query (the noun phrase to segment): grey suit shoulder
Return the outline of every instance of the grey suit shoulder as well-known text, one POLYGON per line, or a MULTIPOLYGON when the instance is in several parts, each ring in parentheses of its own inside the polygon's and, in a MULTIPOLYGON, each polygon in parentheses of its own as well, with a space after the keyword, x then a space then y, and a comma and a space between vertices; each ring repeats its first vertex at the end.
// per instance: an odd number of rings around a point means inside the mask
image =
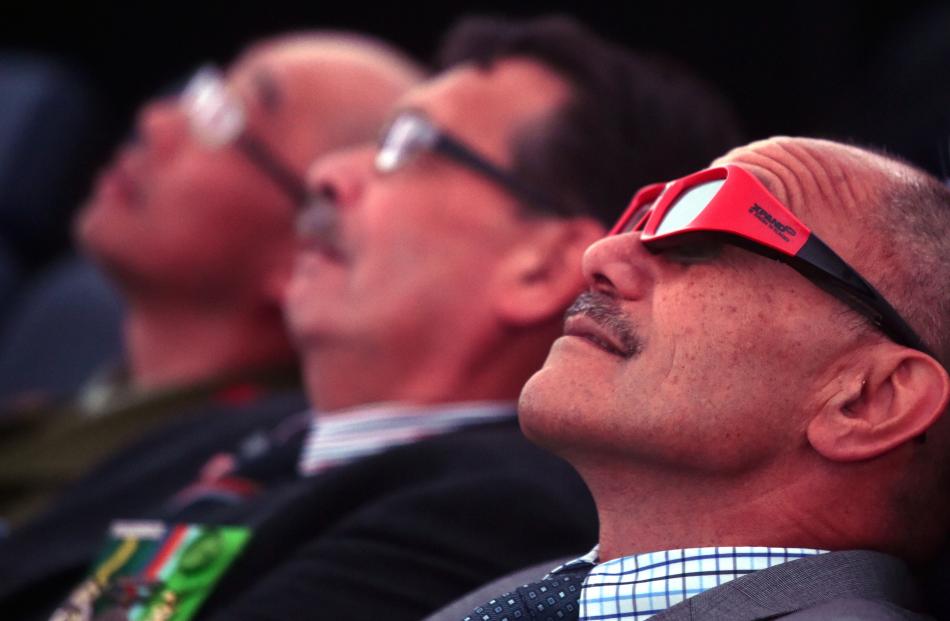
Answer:
MULTIPOLYGON (((686 600, 653 617, 654 621, 752 621, 762 619, 780 618, 797 621, 923 621, 930 618, 912 612, 919 604, 919 596, 906 565, 897 558, 877 552, 857 550, 831 553, 790 562, 745 576, 686 600)), ((428 617, 424 621, 459 621, 480 605, 494 597, 524 584, 537 581, 550 570, 569 559, 561 559, 543 563, 509 575, 479 589, 428 617)))
POLYGON ((913 613, 895 604, 886 601, 850 598, 835 600, 789 614, 781 619, 791 621, 905 621, 909 620, 922 621, 929 621, 930 617, 913 613))

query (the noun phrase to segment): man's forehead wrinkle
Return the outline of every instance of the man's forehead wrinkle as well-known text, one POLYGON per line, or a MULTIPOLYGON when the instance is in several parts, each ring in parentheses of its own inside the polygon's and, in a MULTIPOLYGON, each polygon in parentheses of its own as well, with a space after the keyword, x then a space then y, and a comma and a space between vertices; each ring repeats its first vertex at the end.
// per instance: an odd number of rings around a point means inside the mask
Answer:
MULTIPOLYGON (((813 189, 818 196, 820 201, 819 205, 825 206, 838 205, 841 201, 841 195, 837 190, 837 180, 844 179, 847 184, 847 177, 839 162, 835 158, 824 157, 820 149, 811 149, 806 142, 788 140, 779 142, 777 146, 782 149, 796 162, 801 165, 793 167, 796 172, 802 171, 809 177, 811 184, 803 183, 802 197, 810 199, 808 189, 813 189)), ((856 204, 853 190, 850 185, 845 185, 850 202, 845 205, 852 205, 856 204)), ((812 201, 807 199, 805 205, 810 205, 812 201)), ((805 181, 800 174, 799 181, 805 181)))
POLYGON ((847 149, 840 149, 832 143, 809 139, 776 138, 751 144, 748 148, 737 150, 725 158, 750 168, 779 200, 806 222, 810 228, 831 226, 842 218, 826 217, 830 214, 858 217, 860 210, 874 200, 876 185, 863 175, 853 173, 849 165, 856 156, 847 149))
POLYGON ((795 199, 801 190, 797 177, 787 163, 764 149, 745 149, 734 151, 721 160, 721 163, 733 163, 738 164, 756 176, 770 192, 784 204, 794 211, 798 203, 795 199))
POLYGON ((877 185, 873 174, 859 154, 830 142, 806 139, 783 139, 776 144, 795 162, 791 167, 801 187, 800 195, 801 203, 786 204, 813 230, 841 254, 859 265, 869 257, 879 256, 881 250, 873 236, 857 235, 855 223, 865 221, 867 214, 876 203, 877 185))

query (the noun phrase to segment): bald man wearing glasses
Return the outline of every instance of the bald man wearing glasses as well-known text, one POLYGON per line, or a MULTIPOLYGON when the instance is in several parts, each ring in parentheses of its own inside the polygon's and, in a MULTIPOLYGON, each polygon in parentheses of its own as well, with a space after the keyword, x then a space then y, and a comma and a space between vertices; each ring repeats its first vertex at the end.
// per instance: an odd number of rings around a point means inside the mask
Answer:
MULTIPOLYGON (((302 177, 308 163, 321 153, 373 137, 393 101, 422 76, 420 71, 399 53, 374 40, 348 34, 326 32, 277 38, 254 45, 225 72, 208 65, 197 72, 179 94, 150 102, 139 111, 134 138, 122 146, 102 172, 76 222, 76 236, 81 247, 118 288, 127 310, 124 324, 125 358, 122 367, 97 377, 69 403, 29 409, 5 417, 0 438, 0 519, 17 526, 39 510, 55 492, 114 450, 171 421, 214 411, 260 409, 271 396, 286 402, 277 408, 300 408, 297 364, 283 324, 280 306, 293 262, 294 218, 305 193, 302 177)), ((235 430, 243 417, 229 417, 235 430)))
MULTIPOLYGON (((589 493, 565 462, 527 443, 518 428, 513 401, 559 332, 562 313, 581 288, 580 257, 585 247, 605 233, 610 205, 627 199, 631 185, 654 174, 679 174, 732 144, 736 134, 729 109, 706 86, 679 71, 647 61, 597 37, 572 20, 558 18, 516 22, 475 19, 464 22, 446 38, 442 73, 404 94, 390 112, 379 141, 342 149, 317 160, 307 175, 308 202, 298 217, 298 251, 286 298, 286 321, 299 352, 310 404, 303 430, 281 426, 231 463, 214 467, 150 517, 253 531, 246 545, 199 612, 199 619, 416 619, 473 587, 557 549, 566 552, 586 547, 596 536, 596 521, 589 493)), ((138 524, 101 556, 102 562, 59 610, 63 618, 95 597, 127 592, 178 607, 185 595, 147 576, 123 580, 113 575, 147 534, 176 551, 191 535, 220 560, 241 531, 174 531, 138 524)))
POLYGON ((587 249, 582 263, 588 287, 567 312, 563 337, 554 344, 543 368, 526 384, 518 406, 522 428, 531 439, 567 459, 583 477, 594 497, 600 519, 599 545, 588 555, 483 589, 478 608, 447 610, 432 618, 498 620, 535 605, 530 595, 542 587, 561 595, 541 602, 547 616, 584 621, 710 619, 918 619, 922 605, 907 567, 931 558, 946 539, 950 503, 945 486, 950 468, 950 396, 947 281, 950 232, 950 191, 934 178, 906 163, 850 146, 816 140, 777 138, 734 150, 706 171, 642 189, 610 234, 587 249))

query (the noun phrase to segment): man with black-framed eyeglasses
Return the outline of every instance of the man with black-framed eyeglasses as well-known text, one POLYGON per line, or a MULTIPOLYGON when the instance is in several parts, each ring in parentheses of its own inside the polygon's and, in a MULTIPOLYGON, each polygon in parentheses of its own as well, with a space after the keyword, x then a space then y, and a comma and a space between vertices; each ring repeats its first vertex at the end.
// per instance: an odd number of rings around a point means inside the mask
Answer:
POLYGON ((777 137, 734 150, 706 170, 641 189, 608 236, 589 247, 582 262, 588 288, 567 311, 563 337, 554 344, 544 366, 525 386, 518 406, 522 428, 532 440, 566 458, 584 478, 599 508, 600 544, 584 557, 554 562, 471 596, 465 609, 446 610, 432 619, 501 619, 534 604, 530 593, 555 581, 572 586, 569 596, 553 598, 548 615, 571 605, 571 618, 587 621, 710 619, 920 619, 925 606, 907 568, 930 561, 946 541, 950 502, 945 485, 950 468, 949 374, 950 189, 923 171, 885 155, 834 142, 777 137))
POLYGON ((282 618, 304 599, 288 586, 309 583, 316 617, 388 618, 424 615, 423 605, 409 611, 408 595, 432 603, 478 571, 501 573, 548 546, 569 550, 594 533, 590 502, 580 480, 561 463, 526 443, 518 429, 513 400, 560 328, 561 314, 581 283, 579 265, 582 248, 605 233, 610 204, 626 199, 632 182, 659 168, 684 170, 686 161, 707 161, 713 144, 731 144, 736 134, 728 109, 701 83, 602 40, 567 18, 518 21, 467 19, 446 39, 444 70, 398 101, 377 140, 318 159, 307 176, 312 197, 298 219, 300 247, 286 306, 288 325, 300 352, 305 382, 315 411, 298 467, 321 490, 335 482, 363 480, 359 487, 313 495, 315 503, 351 502, 360 517, 318 537, 291 563, 233 605, 230 614, 282 618), (385 545, 374 545, 374 533, 385 533, 385 545), (660 129, 676 127, 677 139, 660 129))
POLYGON ((0 438, 0 517, 12 532, 0 541, 0 599, 12 618, 31 618, 53 609, 79 583, 108 535, 111 521, 160 512, 175 494, 204 475, 240 460, 243 438, 268 428, 307 407, 300 393, 299 369, 285 330, 280 306, 292 267, 295 217, 304 199, 303 175, 312 159, 328 151, 373 138, 393 102, 424 74, 416 63, 382 41, 352 33, 325 31, 282 35, 253 44, 226 69, 203 66, 178 93, 150 101, 139 110, 134 133, 102 171, 76 221, 76 234, 81 248, 115 285, 125 303, 125 358, 115 371, 96 378, 71 401, 23 412, 0 438), (54 498, 53 508, 32 521, 27 520, 54 498), (97 466, 95 470, 57 498, 56 493, 97 466))

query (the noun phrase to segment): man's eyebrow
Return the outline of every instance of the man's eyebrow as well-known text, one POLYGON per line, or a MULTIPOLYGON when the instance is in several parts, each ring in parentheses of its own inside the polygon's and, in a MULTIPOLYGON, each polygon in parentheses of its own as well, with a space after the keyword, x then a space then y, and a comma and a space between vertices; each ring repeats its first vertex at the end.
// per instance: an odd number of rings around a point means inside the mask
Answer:
POLYGON ((255 72, 251 78, 253 95, 259 102, 264 110, 270 114, 276 113, 280 107, 283 99, 283 94, 279 85, 273 75, 269 72, 263 69, 255 72))

